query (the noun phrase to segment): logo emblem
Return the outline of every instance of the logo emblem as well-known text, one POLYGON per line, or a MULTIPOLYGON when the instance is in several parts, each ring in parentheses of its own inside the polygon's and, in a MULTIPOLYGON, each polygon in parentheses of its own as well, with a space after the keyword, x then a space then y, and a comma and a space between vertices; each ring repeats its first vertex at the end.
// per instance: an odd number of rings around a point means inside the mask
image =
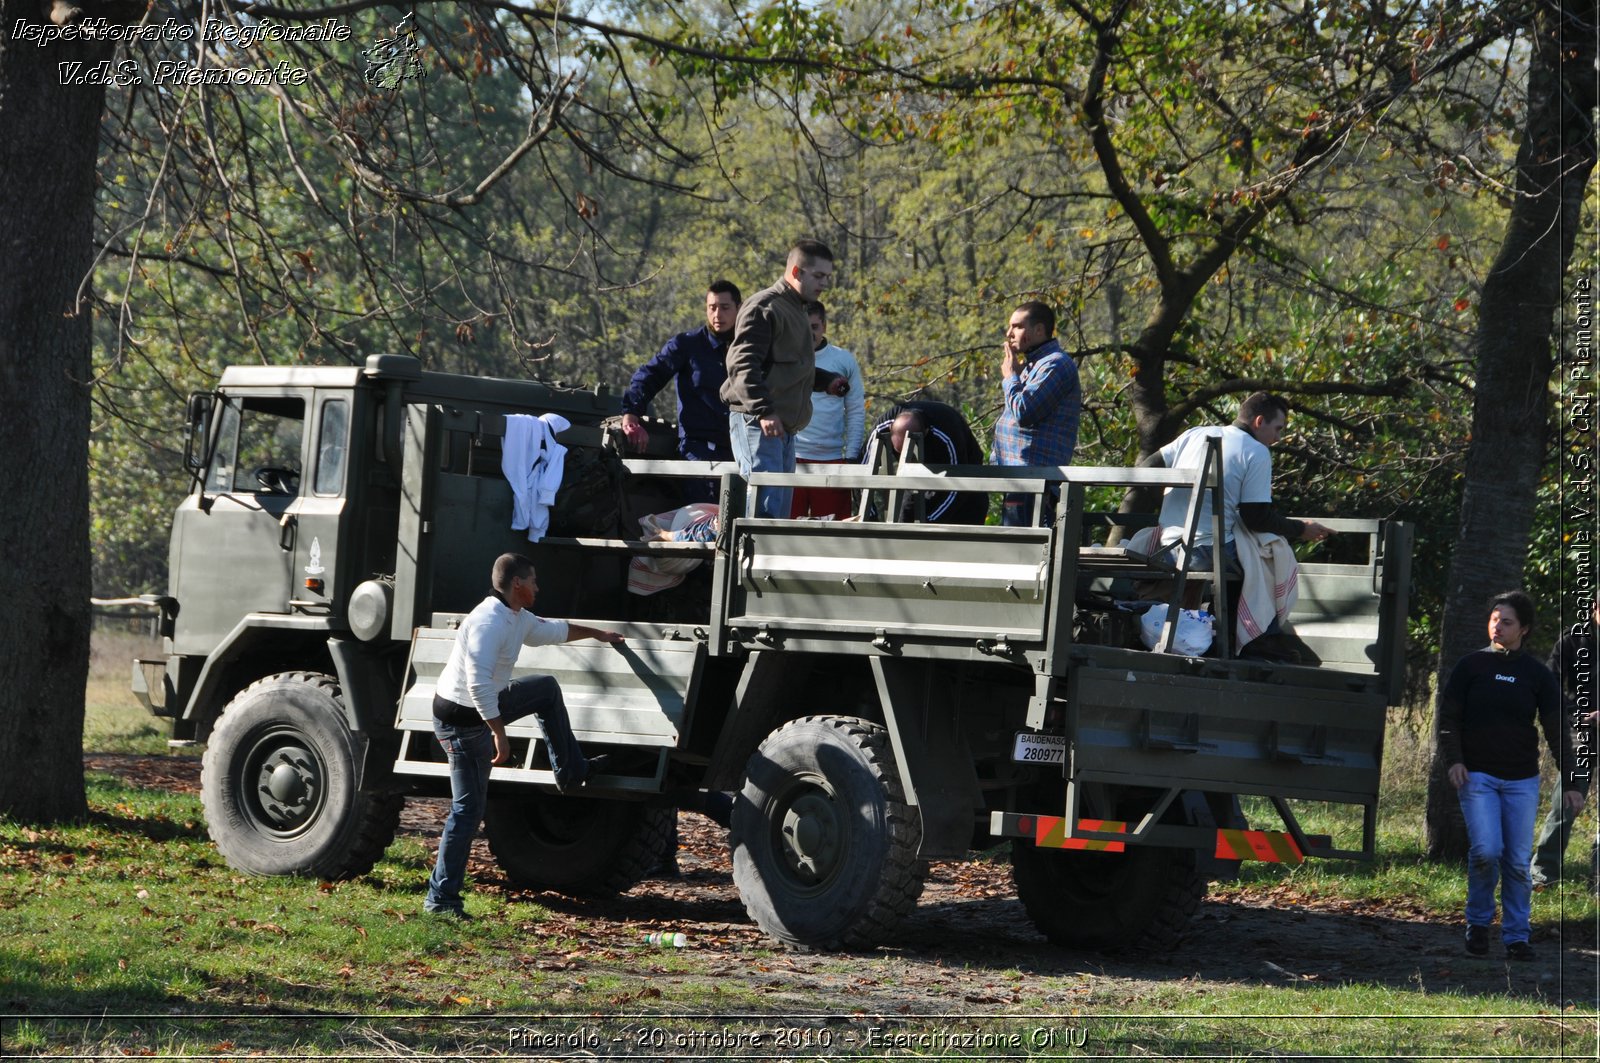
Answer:
POLYGON ((314 537, 309 549, 308 565, 303 569, 309 575, 315 576, 326 572, 321 562, 321 552, 319 539, 314 537))

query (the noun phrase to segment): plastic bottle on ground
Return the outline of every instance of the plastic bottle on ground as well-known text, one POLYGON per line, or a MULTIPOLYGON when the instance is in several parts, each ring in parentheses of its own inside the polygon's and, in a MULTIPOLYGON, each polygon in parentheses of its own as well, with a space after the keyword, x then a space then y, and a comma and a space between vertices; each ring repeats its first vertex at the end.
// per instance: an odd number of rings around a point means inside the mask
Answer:
POLYGON ((665 948, 684 948, 688 940, 683 932, 651 932, 643 935, 641 944, 665 948))

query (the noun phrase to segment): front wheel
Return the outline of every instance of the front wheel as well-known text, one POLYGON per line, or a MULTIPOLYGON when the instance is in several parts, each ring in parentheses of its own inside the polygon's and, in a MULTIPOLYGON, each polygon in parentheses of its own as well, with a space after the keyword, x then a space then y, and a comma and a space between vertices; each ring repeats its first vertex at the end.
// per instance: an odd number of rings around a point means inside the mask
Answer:
POLYGON ((876 723, 849 717, 810 717, 791 722, 769 735, 748 763, 745 785, 734 807, 731 823, 734 877, 748 913, 766 932, 790 947, 828 949, 863 947, 877 943, 914 907, 922 889, 927 865, 916 857, 921 832, 913 810, 906 803, 885 730, 876 723))
POLYGON ((1013 879, 1016 891, 1034 925, 1053 943, 1064 947, 1112 952, 1148 949, 1161 950, 1175 947, 1188 930, 1206 888, 1206 878, 1197 871, 1194 851, 1136 845, 1120 853, 1042 848, 1019 838, 1012 845, 1013 879))
POLYGON ((227 705, 207 744, 202 763, 202 798, 210 835, 230 866, 251 875, 289 875, 335 880, 366 874, 393 840, 403 802, 401 794, 367 794, 356 788, 358 746, 346 723, 339 686, 331 676, 312 673, 285 673, 264 678, 243 690, 227 705))

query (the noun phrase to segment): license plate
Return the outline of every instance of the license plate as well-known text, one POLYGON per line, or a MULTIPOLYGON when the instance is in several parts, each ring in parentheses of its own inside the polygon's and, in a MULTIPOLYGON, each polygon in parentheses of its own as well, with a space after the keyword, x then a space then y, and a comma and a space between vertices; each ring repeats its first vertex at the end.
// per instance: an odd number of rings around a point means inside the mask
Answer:
POLYGON ((1020 763, 1065 765, 1066 741, 1064 736, 1033 733, 1029 732, 1020 732, 1015 735, 1013 761, 1020 763))

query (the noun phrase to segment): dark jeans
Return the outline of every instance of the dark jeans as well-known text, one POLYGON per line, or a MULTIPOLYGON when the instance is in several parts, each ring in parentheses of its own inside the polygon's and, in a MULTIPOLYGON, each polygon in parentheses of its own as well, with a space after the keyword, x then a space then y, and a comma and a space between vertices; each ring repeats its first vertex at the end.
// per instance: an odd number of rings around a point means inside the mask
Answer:
MULTIPOLYGON (((1000 525, 1011 527, 1028 527, 1036 525, 1034 517, 1037 500, 1037 495, 1031 492, 1025 493, 1006 493, 1002 500, 1002 508, 1000 516, 1000 525)), ((1052 486, 1046 496, 1046 504, 1042 524, 1047 527, 1052 523, 1059 495, 1059 488, 1052 486)))
MULTIPOLYGON (((685 439, 680 442, 679 453, 685 460, 698 461, 734 461, 731 447, 726 440, 716 441, 697 439, 685 439)), ((720 481, 711 479, 684 479, 682 491, 685 504, 700 502, 719 504, 720 481)))
POLYGON ((697 791, 682 798, 672 817, 661 864, 665 868, 671 868, 676 875, 679 836, 677 811, 690 811, 699 813, 725 829, 730 828, 734 794, 718 791, 697 791))
MULTIPOLYGON (((435 868, 429 880, 424 910, 461 912, 465 870, 472 842, 483 816, 494 749, 493 733, 485 723, 454 725, 435 718, 434 731, 448 758, 452 803, 443 828, 435 868)), ((502 721, 507 724, 533 714, 545 732, 551 768, 562 783, 583 778, 588 764, 572 733, 567 712, 558 682, 552 676, 532 676, 512 681, 498 698, 502 721)))
MULTIPOLYGON (((1552 805, 1543 821, 1537 837, 1535 854, 1532 862, 1531 873, 1534 884, 1539 885, 1556 882, 1561 874, 1564 854, 1569 842, 1572 828, 1578 814, 1566 806, 1561 782, 1558 781, 1552 805)), ((1600 838, 1596 838, 1591 851, 1591 876, 1600 868, 1600 838)), ((1586 794, 1589 788, 1584 785, 1583 789, 1586 794)))

